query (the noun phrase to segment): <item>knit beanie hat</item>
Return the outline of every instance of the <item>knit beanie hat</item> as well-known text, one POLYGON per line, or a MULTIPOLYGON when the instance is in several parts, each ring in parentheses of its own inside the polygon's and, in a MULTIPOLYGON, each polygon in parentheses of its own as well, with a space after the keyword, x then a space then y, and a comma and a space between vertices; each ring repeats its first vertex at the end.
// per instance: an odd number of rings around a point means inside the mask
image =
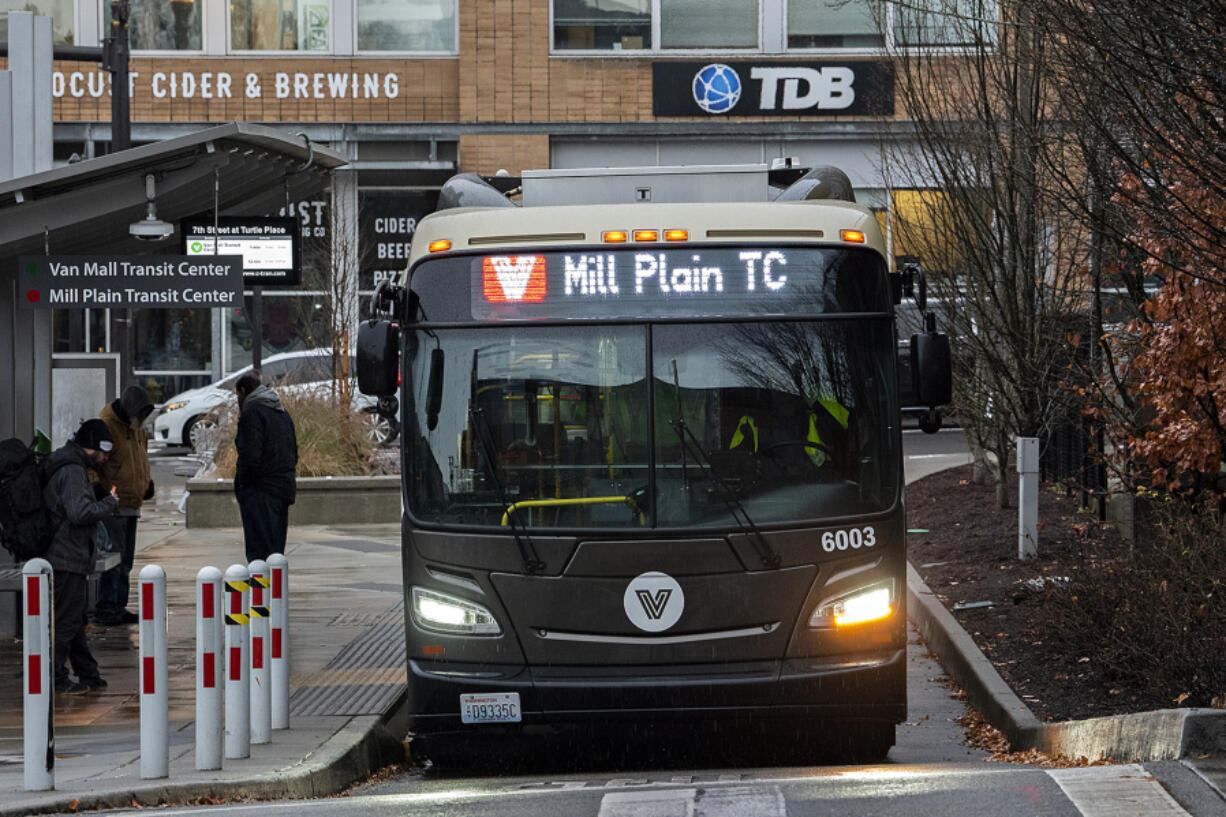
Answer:
POLYGON ((89 419, 82 424, 74 436, 74 441, 83 448, 111 452, 113 445, 113 438, 105 422, 100 419, 89 419))

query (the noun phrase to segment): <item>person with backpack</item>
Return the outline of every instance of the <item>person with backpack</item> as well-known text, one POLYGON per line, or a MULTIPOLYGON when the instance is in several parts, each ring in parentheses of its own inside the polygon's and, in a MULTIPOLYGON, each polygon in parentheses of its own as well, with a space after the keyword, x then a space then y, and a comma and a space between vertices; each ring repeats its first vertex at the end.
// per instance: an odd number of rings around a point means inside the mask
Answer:
POLYGON ((82 424, 72 439, 46 459, 43 466, 47 479, 42 493, 53 531, 47 558, 54 571, 54 645, 53 664, 56 693, 78 694, 107 688, 86 641, 87 610, 87 577, 93 569, 99 524, 115 513, 119 501, 113 494, 97 499, 98 472, 104 467, 113 447, 113 440, 105 422, 91 418, 82 424), (69 677, 68 663, 78 679, 74 681, 69 677))
POLYGON ((272 553, 283 553, 286 545, 289 507, 296 499, 296 469, 298 454, 294 422, 273 390, 262 384, 257 373, 251 371, 239 378, 235 386, 240 411, 235 440, 236 454, 234 488, 242 519, 247 560, 266 559, 272 553))
POLYGON ((104 484, 116 486, 119 506, 116 514, 107 520, 106 524, 113 550, 120 554, 121 562, 101 575, 99 590, 99 598, 94 618, 96 623, 105 626, 131 624, 138 622, 138 616, 127 608, 130 586, 130 575, 134 562, 137 526, 143 502, 154 495, 154 484, 151 478, 147 449, 148 437, 142 425, 154 408, 143 387, 134 385, 126 388, 119 399, 109 402, 101 411, 99 417, 108 426, 114 445, 102 473, 104 484))

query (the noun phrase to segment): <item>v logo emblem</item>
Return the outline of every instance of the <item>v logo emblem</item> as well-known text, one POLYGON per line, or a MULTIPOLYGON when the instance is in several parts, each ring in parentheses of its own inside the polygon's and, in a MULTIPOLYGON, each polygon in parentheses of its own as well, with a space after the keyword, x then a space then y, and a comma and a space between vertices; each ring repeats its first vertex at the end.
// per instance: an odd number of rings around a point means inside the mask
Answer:
POLYGON ((643 589, 636 590, 636 594, 645 613, 650 620, 657 620, 661 618, 666 608, 673 591, 668 588, 657 590, 654 595, 643 589))
POLYGON ((483 293, 487 301, 494 303, 541 302, 546 295, 546 264, 544 256, 534 255, 518 256, 487 256, 482 261, 483 293))

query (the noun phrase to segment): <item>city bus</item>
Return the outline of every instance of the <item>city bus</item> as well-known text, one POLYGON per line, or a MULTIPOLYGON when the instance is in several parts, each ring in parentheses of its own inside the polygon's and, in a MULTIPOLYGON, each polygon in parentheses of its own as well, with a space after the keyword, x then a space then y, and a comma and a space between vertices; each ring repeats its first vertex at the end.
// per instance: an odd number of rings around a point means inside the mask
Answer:
MULTIPOLYGON (((402 406, 403 567, 410 731, 430 747, 449 737, 514 735, 624 722, 708 725, 770 734, 867 759, 884 757, 906 712, 905 524, 894 306, 923 273, 888 271, 882 232, 872 211, 855 204, 847 178, 837 171, 730 167, 526 171, 519 180, 459 175, 442 191, 439 210, 420 221, 403 278, 379 290, 358 338, 359 387, 376 396, 398 395, 402 406)), ((913 386, 934 409, 949 399, 948 342, 931 327, 913 340, 913 386)))

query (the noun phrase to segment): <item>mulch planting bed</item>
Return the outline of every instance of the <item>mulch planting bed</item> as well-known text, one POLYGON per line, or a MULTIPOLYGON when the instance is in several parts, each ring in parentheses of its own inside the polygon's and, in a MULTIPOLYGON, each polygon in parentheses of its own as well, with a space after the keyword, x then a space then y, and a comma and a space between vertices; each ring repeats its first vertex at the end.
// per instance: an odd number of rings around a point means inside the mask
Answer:
POLYGON ((1145 692, 1113 685, 1105 668, 1096 666, 1092 657, 1096 632, 1084 632, 1084 643, 1054 643, 1051 616, 1055 614, 1046 597, 1051 588, 1077 579, 1088 565, 1121 558, 1128 546, 1111 523, 1100 523, 1096 515, 1082 510, 1080 493, 1068 494, 1062 486, 1042 485, 1040 491, 1038 559, 1018 560, 1017 484, 1010 485, 1010 509, 998 508, 993 484, 974 485, 970 465, 925 477, 907 487, 908 558, 931 589, 967 631, 1011 687, 1042 721, 1061 721, 1203 703, 1179 700, 1179 690, 1145 692))

